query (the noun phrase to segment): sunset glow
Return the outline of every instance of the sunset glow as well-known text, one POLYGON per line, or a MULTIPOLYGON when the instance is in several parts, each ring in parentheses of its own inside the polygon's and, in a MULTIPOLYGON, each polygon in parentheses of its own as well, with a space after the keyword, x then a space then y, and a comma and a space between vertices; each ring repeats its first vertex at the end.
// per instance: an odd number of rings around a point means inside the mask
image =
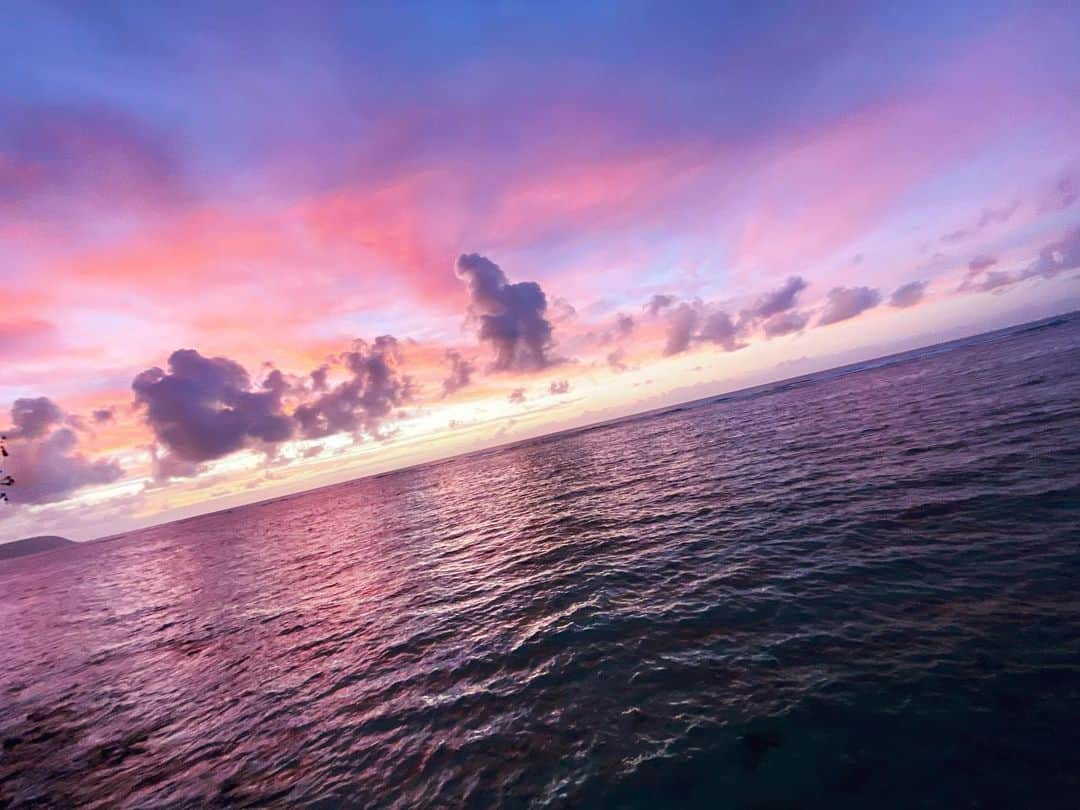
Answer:
POLYGON ((3 538, 55 533, 81 540, 459 454, 1080 307, 1080 34, 1075 10, 995 3, 828 14, 705 4, 698 15, 670 18, 659 4, 474 5, 449 10, 436 3, 311 10, 306 4, 185 4, 165 13, 154 4, 16 4, 0 29, 0 237, 5 360, 0 393, 16 485, 0 515, 3 538))

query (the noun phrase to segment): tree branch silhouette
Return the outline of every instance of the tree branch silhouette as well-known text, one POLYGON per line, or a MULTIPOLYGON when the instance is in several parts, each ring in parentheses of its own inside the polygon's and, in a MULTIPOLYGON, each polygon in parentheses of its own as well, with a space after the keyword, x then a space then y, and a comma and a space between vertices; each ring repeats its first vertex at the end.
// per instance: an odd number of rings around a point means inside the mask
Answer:
MULTIPOLYGON (((9 474, 5 475, 2 466, 0 468, 0 486, 9 487, 15 485, 15 479, 9 474)), ((6 436, 0 436, 0 465, 2 464, 2 459, 6 459, 9 455, 6 445, 6 436)), ((0 492, 0 500, 5 502, 10 501, 6 492, 0 492)))

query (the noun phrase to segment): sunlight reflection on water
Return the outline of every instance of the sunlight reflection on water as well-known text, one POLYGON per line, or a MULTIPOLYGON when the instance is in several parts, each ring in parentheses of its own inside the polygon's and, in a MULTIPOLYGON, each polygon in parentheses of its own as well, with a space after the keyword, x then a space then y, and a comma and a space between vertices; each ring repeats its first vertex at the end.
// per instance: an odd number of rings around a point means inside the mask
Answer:
POLYGON ((827 372, 803 381, 177 523, 40 557, 0 563, 2 658, 0 803, 111 807, 267 804, 379 807, 520 806, 750 806, 771 801, 834 807, 1053 803, 1077 788, 1080 716, 1080 543, 1080 318, 1036 330, 1016 330, 854 374, 827 372))

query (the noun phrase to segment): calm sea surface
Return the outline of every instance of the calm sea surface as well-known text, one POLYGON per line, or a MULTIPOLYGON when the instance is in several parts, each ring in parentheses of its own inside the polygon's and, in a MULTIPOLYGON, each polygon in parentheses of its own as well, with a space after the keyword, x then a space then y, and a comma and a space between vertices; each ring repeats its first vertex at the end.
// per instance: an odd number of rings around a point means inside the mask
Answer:
POLYGON ((514 807, 1076 807, 1080 801, 1080 316, 1073 315, 608 425, 143 531, 126 537, 0 564, 0 806, 191 807, 195 806, 514 807))

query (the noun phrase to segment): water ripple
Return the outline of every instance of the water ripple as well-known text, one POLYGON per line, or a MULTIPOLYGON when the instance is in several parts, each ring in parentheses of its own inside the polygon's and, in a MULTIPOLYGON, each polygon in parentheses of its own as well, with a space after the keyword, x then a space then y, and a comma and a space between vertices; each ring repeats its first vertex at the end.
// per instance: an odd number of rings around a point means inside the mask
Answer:
POLYGON ((0 564, 0 738, 0 806, 175 807, 209 806, 460 807, 1069 806, 1080 785, 1080 318, 1073 316, 676 408, 647 416, 143 531, 124 538, 0 564))

